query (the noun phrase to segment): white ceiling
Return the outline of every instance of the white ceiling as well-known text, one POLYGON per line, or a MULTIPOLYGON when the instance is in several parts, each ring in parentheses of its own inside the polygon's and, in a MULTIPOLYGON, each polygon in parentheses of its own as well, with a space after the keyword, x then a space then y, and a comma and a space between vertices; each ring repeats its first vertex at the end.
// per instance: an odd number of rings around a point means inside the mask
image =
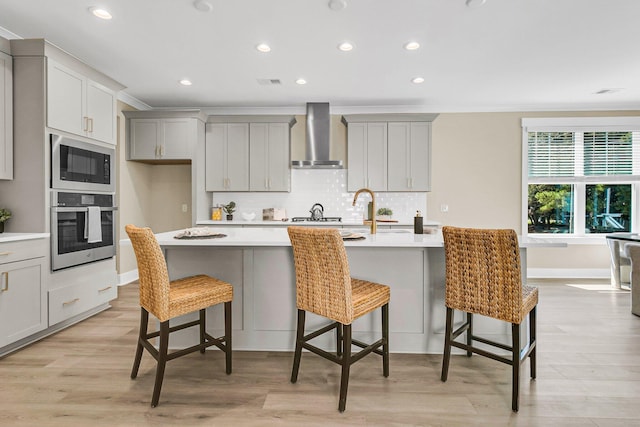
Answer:
POLYGON ((207 0, 212 6, 212 12, 199 12, 190 0, 0 0, 0 34, 8 38, 44 38, 125 85, 125 93, 152 107, 175 107, 229 110, 247 108, 303 108, 306 102, 331 102, 332 111, 374 107, 409 112, 640 109, 640 0, 488 0, 481 7, 467 7, 464 0, 346 0, 348 7, 337 12, 328 7, 328 0, 207 0), (114 19, 101 22, 88 12, 89 5, 108 8, 114 19), (345 39, 356 45, 352 52, 340 52, 336 46, 345 39), (422 45, 418 51, 404 51, 403 44, 413 39, 422 45), (273 48, 269 54, 259 53, 254 46, 265 41, 273 48), (261 86, 256 79, 280 79, 281 85, 261 86), (194 84, 186 88, 177 82, 188 77, 194 84), (410 82, 417 75, 426 80, 420 86, 410 82), (304 87, 294 83, 300 76, 309 81, 304 87), (595 94, 601 89, 621 89, 613 93, 595 94))

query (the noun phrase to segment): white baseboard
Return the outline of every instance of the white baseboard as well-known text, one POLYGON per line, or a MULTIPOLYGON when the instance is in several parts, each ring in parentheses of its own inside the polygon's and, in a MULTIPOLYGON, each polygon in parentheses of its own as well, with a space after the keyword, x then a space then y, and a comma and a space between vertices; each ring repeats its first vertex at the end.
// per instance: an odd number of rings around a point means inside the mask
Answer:
POLYGON ((121 286, 132 282, 138 279, 139 278, 138 271, 139 270, 135 269, 118 275, 118 286, 121 286))
POLYGON ((527 278, 577 278, 581 279, 585 278, 600 279, 607 279, 611 277, 610 269, 589 269, 585 268, 577 269, 566 268, 568 269, 556 268, 527 268, 527 278))

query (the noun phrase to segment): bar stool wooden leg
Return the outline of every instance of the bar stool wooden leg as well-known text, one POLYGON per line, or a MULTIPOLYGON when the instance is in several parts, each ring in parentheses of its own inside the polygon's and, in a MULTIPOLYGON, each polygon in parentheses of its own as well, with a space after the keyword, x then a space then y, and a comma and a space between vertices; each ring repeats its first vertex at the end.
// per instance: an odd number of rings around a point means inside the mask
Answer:
POLYGON ((348 325, 343 325, 343 347, 341 380, 339 404, 339 411, 342 412, 345 410, 346 406, 347 393, 351 361, 352 328, 350 324, 348 325))
POLYGON ((291 383, 296 383, 299 369, 302 350, 302 346, 304 335, 305 311, 298 309, 297 323, 296 340, 294 357, 294 361, 291 378, 291 383))
POLYGON ((160 334, 159 336, 160 340, 158 354, 156 377, 153 394, 151 406, 156 407, 158 403, 162 385, 165 368, 167 360, 169 331, 169 320, 160 323, 160 334))
POLYGON ((342 328, 342 324, 338 323, 336 323, 336 353, 338 357, 342 357, 342 343, 343 339, 342 328))
POLYGON ((529 356, 530 360, 530 368, 531 378, 534 379, 536 378, 536 352, 537 348, 536 335, 536 311, 537 307, 534 307, 529 314, 530 343, 530 345, 535 345, 529 356))
POLYGON ((148 329, 148 322, 149 314, 147 310, 141 307, 141 312, 139 332, 138 342, 135 356, 134 363, 131 374, 131 378, 136 379, 139 368, 143 351, 143 347, 142 343, 146 338, 147 333, 148 329))
POLYGON ((225 342, 226 364, 226 374, 231 374, 232 370, 232 302, 230 301, 224 303, 225 323, 225 336, 224 338, 225 342))
POLYGON ((451 351, 451 340, 453 320, 453 309, 446 307, 446 317, 445 338, 445 342, 444 349, 442 370, 441 375, 441 381, 445 382, 447 381, 448 373, 451 351))
POLYGON ((199 324, 200 340, 201 350, 200 348, 200 353, 204 354, 206 349, 204 346, 206 339, 206 310, 202 308, 199 312, 199 324))
MULTIPOLYGON (((473 327, 473 314, 471 313, 467 313, 466 318, 467 318, 468 328, 466 332, 466 341, 468 348, 472 347, 473 327)), ((473 353, 471 350, 467 350, 467 357, 471 357, 473 353)))
POLYGON ((520 366, 520 324, 512 324, 512 411, 517 412, 519 408, 519 388, 520 366))
POLYGON ((383 373, 384 377, 389 377, 389 305, 385 304, 382 308, 382 325, 383 345, 382 349, 383 355, 383 373))

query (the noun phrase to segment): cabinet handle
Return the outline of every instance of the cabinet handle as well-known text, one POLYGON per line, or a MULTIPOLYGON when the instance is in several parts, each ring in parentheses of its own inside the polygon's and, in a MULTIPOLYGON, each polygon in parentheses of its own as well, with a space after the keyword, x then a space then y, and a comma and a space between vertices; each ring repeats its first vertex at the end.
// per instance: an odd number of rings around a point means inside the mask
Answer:
POLYGON ((9 276, 8 272, 2 272, 2 276, 4 280, 3 279, 4 284, 2 288, 0 288, 0 292, 5 292, 9 290, 9 276))
POLYGON ((91 133, 92 133, 94 129, 93 124, 93 118, 88 118, 88 126, 89 130, 87 130, 91 133))
POLYGON ((165 153, 164 145, 160 145, 159 149, 160 153, 160 157, 162 157, 166 154, 165 153))
POLYGON ((62 305, 65 306, 73 304, 79 301, 81 299, 79 298, 75 298, 69 301, 63 302, 62 305))
POLYGON ((0 256, 7 256, 12 254, 14 252, 10 251, 6 251, 4 252, 0 252, 0 256))
POLYGON ((98 290, 99 293, 106 291, 112 288, 112 286, 109 286, 98 290))
POLYGON ((84 116, 83 119, 83 131, 86 132, 88 131, 88 117, 84 116))
POLYGON ((269 177, 268 182, 268 187, 266 188, 271 189, 271 180, 269 177))

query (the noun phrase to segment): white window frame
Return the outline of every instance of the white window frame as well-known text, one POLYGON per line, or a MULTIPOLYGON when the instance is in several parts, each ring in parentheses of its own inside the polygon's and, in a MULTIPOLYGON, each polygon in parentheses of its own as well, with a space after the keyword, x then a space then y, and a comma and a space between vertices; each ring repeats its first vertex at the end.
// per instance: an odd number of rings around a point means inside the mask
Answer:
MULTIPOLYGON (((574 186, 574 232, 569 234, 528 233, 528 187, 529 183, 528 168, 528 132, 580 132, 603 131, 611 132, 616 131, 640 131, 640 117, 634 116, 626 117, 573 117, 551 118, 521 118, 522 130, 522 185, 521 228, 523 236, 542 237, 572 243, 581 243, 585 244, 598 243, 604 243, 606 234, 585 234, 585 202, 584 198, 587 182, 563 182, 559 180, 553 182, 559 184, 570 184, 574 186)), ((640 228, 640 181, 629 179, 622 180, 618 177, 603 177, 596 182, 599 183, 632 184, 632 205, 631 232, 638 232, 640 228)))

